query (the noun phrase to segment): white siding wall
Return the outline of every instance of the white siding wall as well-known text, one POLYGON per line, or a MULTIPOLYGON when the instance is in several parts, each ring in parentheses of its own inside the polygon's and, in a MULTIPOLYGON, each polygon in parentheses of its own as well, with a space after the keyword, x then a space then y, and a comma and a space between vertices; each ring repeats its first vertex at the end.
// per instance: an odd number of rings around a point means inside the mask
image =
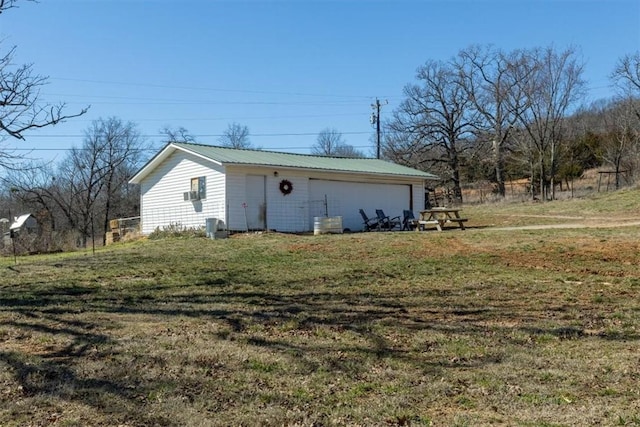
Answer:
POLYGON ((309 203, 308 198, 308 179, 306 175, 299 172, 283 171, 278 169, 253 167, 229 166, 227 170, 227 185, 229 229, 241 231, 246 229, 246 225, 243 204, 248 205, 255 202, 247 199, 246 175, 262 175, 266 177, 266 229, 284 232, 298 232, 309 231, 308 218, 309 203), (284 195, 280 192, 279 185, 284 178, 292 182, 293 190, 289 195, 284 195), (273 174, 277 170, 278 176, 273 174))
POLYGON ((269 229, 285 232, 303 232, 309 230, 308 221, 309 204, 308 191, 308 178, 304 173, 288 171, 280 171, 277 177, 272 175, 267 177, 267 225, 269 229), (280 184, 283 179, 289 180, 292 184, 293 189, 291 193, 284 195, 280 190, 280 184))
POLYGON ((141 210, 142 234, 149 234, 156 229, 176 225, 187 228, 194 227, 205 227, 207 218, 217 218, 226 223, 225 208, 225 177, 223 168, 215 164, 181 152, 175 152, 141 182, 141 210), (206 176, 206 198, 198 201, 184 201, 183 192, 190 191, 191 179, 201 176, 206 176))
POLYGON ((424 205, 424 182, 419 179, 370 177, 354 174, 344 174, 315 171, 298 171, 269 168, 228 166, 227 171, 227 185, 229 229, 234 230, 246 230, 243 203, 253 203, 247 199, 246 175, 264 175, 266 179, 267 220, 266 225, 267 229, 285 232, 299 232, 312 231, 314 216, 343 216, 343 227, 354 231, 362 230, 362 220, 358 210, 362 208, 371 216, 375 215, 375 209, 383 209, 388 216, 402 216, 403 210, 412 208, 416 214, 424 205), (283 195, 278 186, 283 179, 289 180, 293 186, 293 191, 287 195, 283 195))
POLYGON ((425 206, 425 187, 423 181, 418 181, 413 183, 412 187, 413 197, 413 205, 411 208, 416 215, 420 210, 424 210, 425 206))
POLYGON ((410 186, 405 184, 390 184, 319 180, 310 180, 311 197, 317 199, 327 198, 328 212, 329 216, 342 216, 342 222, 343 228, 347 228, 353 231, 359 231, 363 229, 363 221, 358 209, 363 209, 371 219, 376 216, 376 209, 382 209, 387 216, 394 217, 398 216, 402 217, 403 209, 408 209, 410 204, 410 186))
POLYGON ((214 163, 178 151, 174 153, 141 182, 141 192, 142 232, 147 235, 156 229, 178 224, 183 227, 204 227, 208 218, 217 218, 223 221, 223 226, 233 231, 242 231, 247 229, 243 204, 253 203, 247 196, 246 175, 262 175, 266 177, 266 228, 282 232, 304 232, 313 230, 313 217, 326 215, 343 217, 343 227, 356 231, 362 229, 362 222, 358 209, 362 208, 371 216, 375 215, 375 208, 384 209, 386 214, 393 216, 402 215, 402 210, 410 208, 411 196, 413 200, 413 210, 417 213, 424 205, 424 185, 421 179, 381 177, 317 171, 301 171, 282 169, 275 167, 258 167, 230 165, 225 168, 214 163), (206 176, 206 199, 199 201, 183 201, 183 193, 190 190, 191 178, 206 176), (285 178, 293 184, 293 191, 287 195, 280 193, 279 184, 285 178))

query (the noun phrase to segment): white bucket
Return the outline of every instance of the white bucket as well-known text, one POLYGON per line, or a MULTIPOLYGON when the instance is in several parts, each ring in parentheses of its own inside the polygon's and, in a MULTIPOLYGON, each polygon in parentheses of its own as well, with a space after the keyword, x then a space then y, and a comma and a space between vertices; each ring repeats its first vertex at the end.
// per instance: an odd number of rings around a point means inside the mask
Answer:
POLYGON ((343 233, 342 222, 342 216, 336 216, 334 217, 314 217, 314 235, 327 234, 333 233, 331 234, 343 233))
POLYGON ((218 230, 218 219, 216 218, 206 218, 206 225, 205 229, 207 237, 213 239, 215 238, 215 234, 218 230))

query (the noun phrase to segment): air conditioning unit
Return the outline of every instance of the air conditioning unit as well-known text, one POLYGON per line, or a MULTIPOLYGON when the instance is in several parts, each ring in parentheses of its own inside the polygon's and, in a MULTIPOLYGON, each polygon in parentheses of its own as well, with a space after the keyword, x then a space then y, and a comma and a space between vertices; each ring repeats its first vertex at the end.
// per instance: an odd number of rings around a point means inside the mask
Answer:
POLYGON ((188 201, 199 200, 199 195, 197 191, 188 191, 183 193, 184 201, 188 201))

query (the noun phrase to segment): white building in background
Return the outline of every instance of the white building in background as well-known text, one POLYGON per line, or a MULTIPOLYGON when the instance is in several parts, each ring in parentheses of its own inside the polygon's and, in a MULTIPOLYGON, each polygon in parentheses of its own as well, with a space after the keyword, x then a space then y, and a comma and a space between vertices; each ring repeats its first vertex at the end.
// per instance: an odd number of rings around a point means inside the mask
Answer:
POLYGON ((325 157, 258 150, 235 149, 189 143, 169 143, 146 164, 129 182, 141 186, 141 230, 144 235, 166 227, 203 227, 214 217, 219 229, 232 231, 269 230, 281 232, 307 232, 313 230, 314 218, 326 216, 341 216, 343 228, 355 231, 363 230, 363 221, 358 211, 363 209, 373 217, 376 209, 383 209, 388 216, 401 216, 404 210, 421 210, 425 204, 425 182, 440 179, 432 174, 378 159, 325 157))

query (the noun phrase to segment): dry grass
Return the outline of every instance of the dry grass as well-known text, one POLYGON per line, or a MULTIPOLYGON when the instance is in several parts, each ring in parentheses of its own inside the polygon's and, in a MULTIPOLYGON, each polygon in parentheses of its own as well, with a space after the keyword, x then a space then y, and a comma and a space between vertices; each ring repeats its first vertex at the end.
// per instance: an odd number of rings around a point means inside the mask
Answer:
POLYGON ((470 227, 467 231, 380 233, 320 236, 242 235, 226 240, 184 239, 133 242, 102 249, 95 256, 85 253, 65 254, 2 260, 0 283, 0 425, 7 426, 151 426, 296 425, 300 426, 479 425, 559 426, 564 425, 640 425, 640 353, 640 310, 636 301, 640 285, 640 227, 515 230, 497 230, 489 225, 533 225, 541 215, 581 217, 584 222, 602 217, 630 218, 640 202, 637 190, 585 200, 539 205, 524 204, 465 208, 470 227))

